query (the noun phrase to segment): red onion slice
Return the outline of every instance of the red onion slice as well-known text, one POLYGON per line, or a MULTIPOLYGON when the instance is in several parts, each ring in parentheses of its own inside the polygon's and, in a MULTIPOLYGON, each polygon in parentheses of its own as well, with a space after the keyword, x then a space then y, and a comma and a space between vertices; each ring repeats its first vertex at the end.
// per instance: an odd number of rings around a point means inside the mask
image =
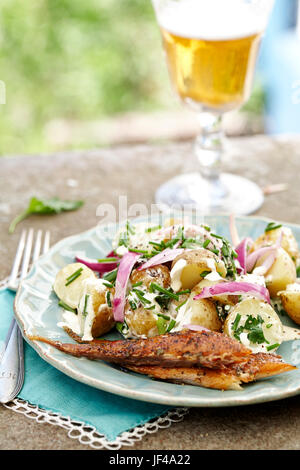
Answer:
MULTIPOLYGON (((118 266, 118 262, 111 262, 99 263, 96 259, 92 259, 85 257, 80 256, 76 256, 75 258, 77 262, 81 263, 85 265, 94 271, 98 272, 101 274, 111 271, 117 267, 118 266)), ((111 257, 115 257, 116 256, 112 252, 107 255, 107 258, 111 257)))
POLYGON ((139 267, 138 270, 140 271, 159 264, 163 264, 167 262, 172 261, 185 250, 183 249, 172 249, 168 248, 166 249, 160 253, 154 256, 148 261, 139 267))
POLYGON ((247 294, 256 297, 260 298, 269 303, 270 303, 270 295, 268 289, 262 286, 255 284, 244 282, 222 282, 224 283, 219 283, 212 286, 203 288, 200 294, 196 295, 192 300, 207 298, 219 295, 240 295, 247 294))
POLYGON ((269 246, 267 247, 263 247, 256 250, 247 256, 246 261, 246 270, 247 272, 251 272, 255 266, 255 265, 260 258, 266 254, 268 254, 273 253, 277 251, 277 247, 275 246, 269 246))
POLYGON ((194 331, 212 331, 200 325, 191 324, 187 324, 182 326, 184 327, 182 328, 186 328, 194 331))
POLYGON ((115 321, 120 322, 124 322, 124 309, 126 301, 126 293, 128 281, 132 270, 135 264, 141 255, 133 252, 127 252, 122 258, 119 265, 115 286, 115 294, 113 302, 113 312, 115 321))
POLYGON ((241 268, 241 270, 243 274, 247 274, 246 263, 248 247, 252 245, 254 241, 250 238, 244 238, 235 249, 236 253, 238 254, 238 258, 237 259, 241 268))

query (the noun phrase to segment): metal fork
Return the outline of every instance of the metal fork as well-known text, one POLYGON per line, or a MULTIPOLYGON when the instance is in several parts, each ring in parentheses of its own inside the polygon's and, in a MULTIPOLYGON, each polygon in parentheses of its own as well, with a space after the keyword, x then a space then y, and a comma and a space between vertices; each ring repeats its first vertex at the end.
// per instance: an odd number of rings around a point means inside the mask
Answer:
MULTIPOLYGON (((17 396, 23 385, 24 379, 24 361, 23 340, 21 332, 14 317, 9 327, 2 355, 0 359, 0 403, 7 403, 17 396)), ((48 230, 43 237, 43 232, 40 230, 37 231, 36 237, 34 237, 34 231, 31 227, 28 232, 24 230, 21 235, 9 280, 8 288, 14 291, 16 291, 20 283, 28 273, 31 262, 33 263, 37 260, 41 253, 46 253, 50 245, 50 233, 48 230)))

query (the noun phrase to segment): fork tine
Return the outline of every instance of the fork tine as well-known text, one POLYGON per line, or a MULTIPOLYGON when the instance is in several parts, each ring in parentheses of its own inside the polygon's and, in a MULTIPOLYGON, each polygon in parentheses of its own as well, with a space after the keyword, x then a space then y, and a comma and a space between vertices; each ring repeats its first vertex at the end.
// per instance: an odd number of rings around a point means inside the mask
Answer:
POLYGON ((45 235, 43 249, 43 254, 44 254, 49 250, 50 244, 50 233, 48 230, 45 235))
POLYGON ((41 248, 42 236, 42 230, 38 230, 34 247, 33 258, 33 262, 34 262, 38 259, 40 252, 41 248))
POLYGON ((31 228, 28 233, 27 241, 26 242, 23 260, 22 266, 20 279, 23 279, 26 275, 27 274, 29 265, 31 252, 33 239, 33 234, 34 232, 32 228, 31 228))
POLYGON ((17 278, 24 249, 25 245, 26 234, 26 230, 23 230, 20 238, 17 250, 12 269, 10 276, 10 284, 15 286, 17 278))

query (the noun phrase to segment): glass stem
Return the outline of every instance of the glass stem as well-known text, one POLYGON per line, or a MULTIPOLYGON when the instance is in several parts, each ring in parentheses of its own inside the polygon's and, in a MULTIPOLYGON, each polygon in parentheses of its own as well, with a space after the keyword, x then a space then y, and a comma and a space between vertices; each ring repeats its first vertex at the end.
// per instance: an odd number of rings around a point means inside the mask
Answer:
POLYGON ((224 135, 222 127, 222 114, 215 114, 211 112, 202 112, 197 115, 200 123, 201 131, 200 135, 196 139, 195 146, 195 150, 200 166, 200 172, 204 178, 217 180, 219 178, 221 158, 223 151, 223 141, 224 135))

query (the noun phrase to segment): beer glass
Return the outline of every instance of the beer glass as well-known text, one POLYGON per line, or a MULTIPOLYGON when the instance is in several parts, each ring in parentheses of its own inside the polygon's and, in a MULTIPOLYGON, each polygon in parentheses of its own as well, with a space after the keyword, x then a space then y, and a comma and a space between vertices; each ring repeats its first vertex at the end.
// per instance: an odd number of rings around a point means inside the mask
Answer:
POLYGON ((199 115, 200 132, 195 143, 195 151, 199 166, 194 173, 184 173, 163 184, 156 193, 156 202, 161 205, 181 207, 186 205, 196 207, 206 213, 224 213, 249 214, 259 208, 263 201, 263 193, 255 183, 241 176, 221 172, 220 167, 224 146, 222 126, 222 117, 224 113, 238 108, 247 101, 251 93, 254 72, 260 44, 273 4, 273 0, 152 0, 156 16, 160 29, 171 82, 179 98, 199 115))

